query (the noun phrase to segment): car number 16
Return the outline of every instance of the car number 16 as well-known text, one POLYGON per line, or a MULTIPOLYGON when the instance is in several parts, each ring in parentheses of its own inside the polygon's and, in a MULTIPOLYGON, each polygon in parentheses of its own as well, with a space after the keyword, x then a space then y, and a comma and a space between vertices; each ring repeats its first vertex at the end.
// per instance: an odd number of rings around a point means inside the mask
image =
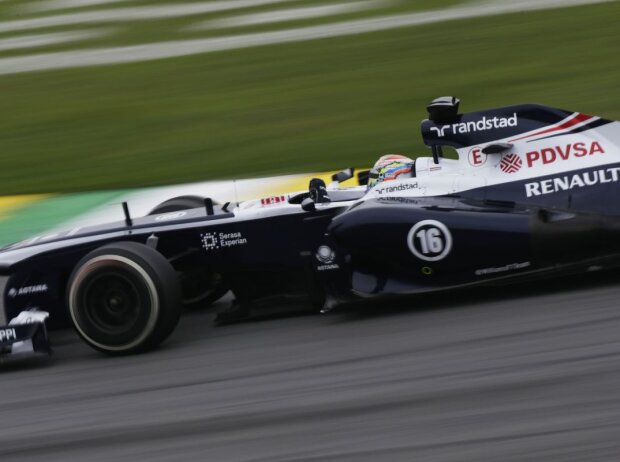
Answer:
POLYGON ((418 258, 425 261, 437 261, 446 257, 452 249, 452 237, 448 228, 441 222, 434 220, 424 220, 415 224, 408 233, 407 241, 410 251, 418 258))

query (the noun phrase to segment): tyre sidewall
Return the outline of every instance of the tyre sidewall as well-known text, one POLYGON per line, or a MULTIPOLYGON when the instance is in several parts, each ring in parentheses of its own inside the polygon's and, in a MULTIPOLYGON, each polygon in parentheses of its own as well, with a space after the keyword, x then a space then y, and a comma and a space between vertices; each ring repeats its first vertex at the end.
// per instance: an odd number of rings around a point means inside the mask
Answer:
POLYGON ((167 338, 177 325, 181 312, 181 292, 177 275, 168 261, 156 250, 139 243, 131 242, 119 242, 102 246, 86 255, 76 266, 69 279, 67 290, 67 307, 69 316, 77 332, 89 345, 97 350, 114 355, 134 353, 148 350, 153 348, 167 338), (156 299, 149 309, 156 310, 149 313, 145 328, 134 340, 121 345, 107 345, 102 342, 90 338, 79 325, 80 309, 76 304, 78 292, 82 288, 78 285, 97 270, 96 266, 93 270, 93 263, 105 262, 107 258, 113 265, 123 265, 135 274, 141 277, 149 291, 156 299))

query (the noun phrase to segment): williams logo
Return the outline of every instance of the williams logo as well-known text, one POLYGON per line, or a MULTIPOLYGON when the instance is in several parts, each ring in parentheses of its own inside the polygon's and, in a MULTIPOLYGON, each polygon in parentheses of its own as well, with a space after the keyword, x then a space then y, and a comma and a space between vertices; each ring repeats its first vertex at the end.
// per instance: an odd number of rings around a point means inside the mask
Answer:
POLYGON ((177 212, 173 212, 160 215, 159 215, 155 217, 155 221, 168 221, 172 220, 179 219, 187 215, 187 212, 183 211, 179 211, 177 212))
POLYGON ((323 245, 318 248, 316 255, 315 253, 316 258, 321 264, 317 266, 317 270, 322 271, 338 269, 340 268, 338 264, 334 263, 336 258, 335 252, 328 246, 323 245))

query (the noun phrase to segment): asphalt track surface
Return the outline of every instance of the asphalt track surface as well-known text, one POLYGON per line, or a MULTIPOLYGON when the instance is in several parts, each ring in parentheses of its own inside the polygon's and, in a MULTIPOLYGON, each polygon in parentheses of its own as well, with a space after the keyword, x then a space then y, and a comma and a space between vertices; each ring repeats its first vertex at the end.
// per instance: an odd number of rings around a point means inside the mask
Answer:
POLYGON ((605 273, 507 288, 473 290, 410 299, 396 307, 377 306, 326 315, 286 317, 215 327, 212 312, 189 312, 167 345, 148 355, 109 359, 89 350, 69 331, 57 334, 54 360, 0 367, 0 461, 156 461, 179 460, 238 461, 620 461, 620 293, 620 273, 605 273))

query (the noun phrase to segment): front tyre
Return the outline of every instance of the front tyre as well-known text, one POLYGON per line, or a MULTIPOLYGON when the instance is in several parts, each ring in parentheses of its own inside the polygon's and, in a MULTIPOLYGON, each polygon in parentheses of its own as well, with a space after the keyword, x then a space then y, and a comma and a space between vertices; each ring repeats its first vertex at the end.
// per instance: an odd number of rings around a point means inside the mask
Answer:
POLYGON ((67 305, 72 322, 78 334, 94 349, 112 355, 136 353, 153 349, 167 338, 178 323, 182 305, 181 291, 177 275, 165 257, 150 247, 136 242, 120 242, 102 246, 86 255, 76 266, 69 280, 67 295, 67 305))

